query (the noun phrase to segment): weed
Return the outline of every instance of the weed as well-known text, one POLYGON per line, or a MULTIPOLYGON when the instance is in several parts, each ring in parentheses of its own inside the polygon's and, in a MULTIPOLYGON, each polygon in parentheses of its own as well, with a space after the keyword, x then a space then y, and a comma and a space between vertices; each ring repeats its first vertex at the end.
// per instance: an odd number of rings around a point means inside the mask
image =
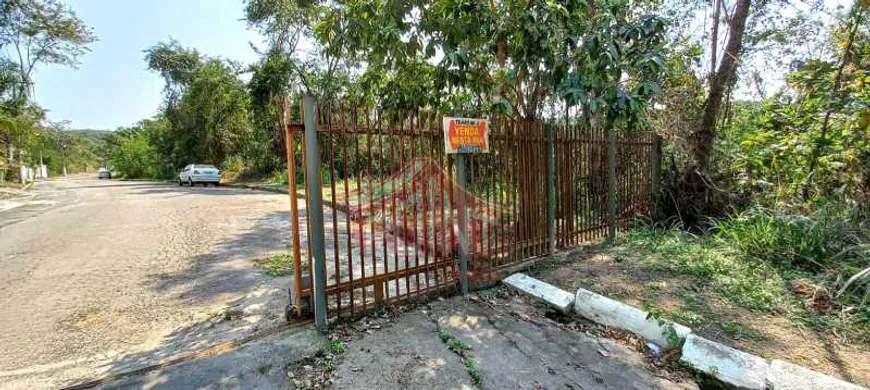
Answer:
POLYGON ((244 312, 240 310, 224 310, 220 315, 221 319, 224 321, 231 321, 240 318, 244 316, 244 312))
POLYGON ((325 360, 323 365, 324 371, 325 371, 329 372, 334 370, 336 366, 334 361, 332 360, 325 360))
POLYGON ((266 364, 259 366, 257 370, 259 374, 264 376, 269 374, 273 366, 270 364, 266 364))
POLYGON ((691 311, 685 310, 687 311, 677 311, 672 313, 671 316, 675 321, 680 323, 685 324, 691 328, 700 328, 704 326, 707 322, 703 315, 698 314, 691 311))
POLYGON ((662 334, 665 338, 668 344, 666 347, 671 348, 680 348, 682 343, 679 335, 671 322, 664 319, 664 312, 661 310, 653 307, 647 303, 644 303, 644 309, 648 312, 647 319, 652 319, 657 321, 658 325, 664 328, 662 334))
POLYGON ((345 342, 341 341, 331 341, 329 346, 329 350, 334 354, 342 354, 346 352, 346 350, 347 346, 345 342))
POLYGON ((479 389, 484 389, 484 378, 480 370, 479 365, 477 359, 471 357, 467 357, 462 359, 463 364, 466 366, 466 370, 472 380, 473 385, 479 389))
POLYGON ((254 260, 255 266, 263 268, 268 275, 275 277, 287 276, 292 274, 292 258, 289 254, 284 253, 280 254, 275 254, 267 257, 254 260))
POLYGON ((494 289, 489 289, 491 290, 486 290, 478 291, 477 293, 481 298, 489 300, 493 300, 499 297, 499 293, 494 289))
POLYGON ((326 356, 329 351, 329 344, 327 343, 323 343, 319 345, 318 345, 317 349, 315 352, 315 357, 322 357, 326 356))
POLYGON ((471 378, 473 385, 479 389, 482 389, 484 385, 484 379, 479 367, 478 361, 472 356, 470 354, 471 347, 469 346, 463 341, 451 335, 447 330, 443 329, 437 321, 435 321, 436 328, 439 338, 447 345, 448 349, 460 356, 462 362, 465 366, 467 372, 471 378))
POLYGON ((729 335, 734 338, 741 339, 762 340, 765 338, 759 331, 743 326, 736 322, 729 322, 722 325, 723 330, 729 335))
POLYGON ((467 349, 471 349, 466 343, 459 339, 455 338, 451 338, 451 339, 447 341, 447 345, 450 350, 458 354, 463 355, 467 349))
POLYGON ((447 343, 452 337, 452 335, 448 332, 439 326, 441 325, 436 322, 436 326, 438 334, 439 337, 442 342, 447 343))
POLYGON ((550 307, 549 306, 546 301, 543 300, 539 298, 536 298, 534 301, 534 306, 539 309, 547 309, 550 307))

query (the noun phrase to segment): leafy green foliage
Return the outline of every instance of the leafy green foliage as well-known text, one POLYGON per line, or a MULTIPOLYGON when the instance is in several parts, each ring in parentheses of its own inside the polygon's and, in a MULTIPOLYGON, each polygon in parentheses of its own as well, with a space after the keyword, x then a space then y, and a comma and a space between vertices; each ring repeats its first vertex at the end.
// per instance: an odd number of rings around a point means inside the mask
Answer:
POLYGON ((764 261, 816 271, 821 271, 846 264, 861 265, 866 264, 870 258, 862 247, 868 238, 860 220, 845 210, 838 209, 830 205, 823 205, 805 214, 790 213, 786 210, 768 209, 756 207, 742 211, 725 220, 716 222, 720 235, 729 240, 745 255, 764 261))

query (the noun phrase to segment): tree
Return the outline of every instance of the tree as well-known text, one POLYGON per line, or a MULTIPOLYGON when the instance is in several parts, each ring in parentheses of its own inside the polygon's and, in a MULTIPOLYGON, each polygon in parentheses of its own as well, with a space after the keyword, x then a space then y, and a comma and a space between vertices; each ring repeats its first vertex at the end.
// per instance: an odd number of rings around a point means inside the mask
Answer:
POLYGON ((241 72, 241 67, 233 62, 201 55, 196 50, 185 48, 175 41, 160 43, 144 51, 148 68, 161 74, 166 83, 163 115, 167 121, 166 136, 160 138, 162 148, 177 167, 192 162, 221 164, 228 156, 242 153, 250 138, 250 123, 248 115, 249 99, 244 83, 236 76, 241 72))
MULTIPOLYGON (((692 143, 696 167, 699 172, 707 172, 710 161, 710 156, 716 134, 720 111, 726 90, 734 84, 737 69, 742 52, 744 34, 746 30, 746 24, 750 9, 750 0, 736 0, 733 13, 728 23, 728 38, 724 53, 718 67, 710 74, 708 92, 701 121, 697 129, 692 136, 692 143)), ((715 61, 717 39, 712 39, 711 44, 711 50, 713 61, 715 61)), ((714 37, 718 35, 718 19, 713 22, 714 37)), ((717 1, 716 6, 725 6, 723 2, 717 1)))
POLYGON ((28 97, 33 95, 32 71, 40 64, 55 64, 76 67, 79 57, 89 51, 88 45, 96 41, 96 37, 88 26, 77 17, 73 11, 55 0, 4 0, 0 5, 0 47, 12 46, 22 82, 20 93, 28 97))

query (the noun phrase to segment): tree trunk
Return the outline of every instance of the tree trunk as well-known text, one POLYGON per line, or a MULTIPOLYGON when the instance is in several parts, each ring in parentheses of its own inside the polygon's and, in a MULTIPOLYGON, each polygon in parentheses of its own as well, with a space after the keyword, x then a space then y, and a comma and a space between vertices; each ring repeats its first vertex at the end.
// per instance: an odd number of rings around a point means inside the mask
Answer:
POLYGON ((750 6, 750 0, 737 0, 736 2, 734 14, 729 23, 729 36, 722 59, 717 70, 711 75, 708 96, 705 103, 703 116, 699 127, 692 136, 692 143, 694 150, 695 164, 699 171, 706 172, 709 166, 713 142, 716 137, 716 125, 722 103, 726 90, 735 80, 735 75, 741 53, 743 39, 750 6))

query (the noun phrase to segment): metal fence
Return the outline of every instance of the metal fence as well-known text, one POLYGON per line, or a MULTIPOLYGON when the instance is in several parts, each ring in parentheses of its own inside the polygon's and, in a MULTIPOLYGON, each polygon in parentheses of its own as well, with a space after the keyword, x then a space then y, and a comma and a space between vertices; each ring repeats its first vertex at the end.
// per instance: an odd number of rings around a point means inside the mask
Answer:
POLYGON ((313 294, 311 275, 318 257, 312 246, 322 226, 326 311, 331 315, 356 314, 384 304, 429 299, 435 294, 455 292, 460 276, 458 262, 460 230, 468 231, 468 280, 477 285, 488 285, 532 259, 549 254, 553 247, 565 248, 605 237, 609 226, 608 209, 611 198, 617 206, 615 217, 622 223, 628 223, 633 216, 650 212, 657 173, 659 140, 650 133, 621 133, 615 141, 615 191, 609 191, 608 140, 603 132, 586 130, 578 126, 549 126, 540 122, 494 117, 490 119, 490 153, 465 157, 466 183, 459 182, 455 157, 444 153, 441 115, 426 111, 385 111, 360 107, 326 106, 308 109, 316 119, 308 118, 317 141, 306 144, 302 103, 285 107, 290 186, 294 273, 294 298, 298 314, 307 314, 313 294), (313 209, 311 190, 320 191, 323 206, 313 209), (311 156, 316 156, 319 168, 311 172, 311 156), (296 177, 305 184, 304 190, 297 188, 296 177), (466 220, 466 229, 460 229, 460 220, 466 220), (467 210, 467 218, 460 218, 461 210, 467 210), (314 151, 299 145, 314 145, 314 151), (548 165, 548 150, 554 151, 548 165), (312 226, 321 216, 323 223, 312 226))

